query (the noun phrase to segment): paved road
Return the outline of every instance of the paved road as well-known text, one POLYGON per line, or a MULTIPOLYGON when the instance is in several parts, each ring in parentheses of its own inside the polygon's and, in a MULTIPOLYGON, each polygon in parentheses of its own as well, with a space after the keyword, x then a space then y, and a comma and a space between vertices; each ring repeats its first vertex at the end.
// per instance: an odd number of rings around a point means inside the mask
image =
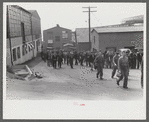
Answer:
POLYGON ((130 70, 130 73, 128 85, 129 89, 126 89, 128 90, 122 88, 123 82, 123 81, 120 82, 120 86, 116 86, 116 79, 111 79, 111 74, 112 70, 110 69, 105 69, 103 70, 104 74, 104 80, 100 80, 96 78, 96 71, 91 71, 89 67, 86 67, 74 66, 74 69, 72 69, 68 66, 66 64, 62 65, 62 69, 54 69, 51 67, 47 67, 46 62, 45 64, 42 60, 39 64, 32 68, 32 70, 37 71, 38 71, 43 75, 43 79, 34 79, 30 81, 25 81, 9 79, 7 81, 7 99, 28 99, 35 100, 33 99, 40 100, 114 100, 118 101, 131 100, 142 100, 143 98, 143 90, 141 89, 140 80, 140 70, 130 70))

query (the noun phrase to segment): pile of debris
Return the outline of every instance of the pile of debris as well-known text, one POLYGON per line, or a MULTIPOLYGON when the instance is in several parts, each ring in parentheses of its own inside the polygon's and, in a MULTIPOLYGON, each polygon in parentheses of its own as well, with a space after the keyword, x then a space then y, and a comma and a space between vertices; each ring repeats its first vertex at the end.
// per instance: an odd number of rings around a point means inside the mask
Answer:
POLYGON ((32 71, 31 70, 27 65, 17 65, 13 66, 9 67, 11 66, 7 66, 7 76, 11 78, 11 79, 15 79, 26 80, 26 81, 31 80, 35 78, 42 78, 42 76, 38 73, 40 72, 35 72, 35 73, 32 71))

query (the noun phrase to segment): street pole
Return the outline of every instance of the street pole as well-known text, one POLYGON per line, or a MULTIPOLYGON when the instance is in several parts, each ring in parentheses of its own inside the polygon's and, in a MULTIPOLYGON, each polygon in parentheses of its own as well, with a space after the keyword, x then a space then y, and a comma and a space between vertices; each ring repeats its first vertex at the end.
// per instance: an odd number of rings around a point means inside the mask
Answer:
POLYGON ((89 9, 89 46, 90 44, 89 49, 91 52, 91 40, 90 36, 91 38, 90 27, 90 6, 89 9))
POLYGON ((82 11, 84 12, 88 12, 89 14, 89 49, 91 52, 91 32, 90 29, 91 31, 90 27, 91 28, 90 24, 91 26, 90 22, 91 24, 90 20, 91 22, 90 17, 90 12, 98 12, 96 11, 91 11, 90 9, 93 8, 98 8, 96 7, 92 7, 88 6, 90 7, 81 7, 83 8, 87 8, 90 10, 88 11, 82 11))

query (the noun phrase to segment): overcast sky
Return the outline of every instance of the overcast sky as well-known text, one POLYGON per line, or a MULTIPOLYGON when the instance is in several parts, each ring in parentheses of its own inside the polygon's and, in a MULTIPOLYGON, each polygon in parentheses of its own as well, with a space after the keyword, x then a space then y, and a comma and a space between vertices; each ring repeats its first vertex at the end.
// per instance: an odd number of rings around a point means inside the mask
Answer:
MULTIPOLYGON (((103 26, 108 25, 118 24, 121 23, 122 19, 129 17, 140 15, 145 15, 146 8, 146 4, 144 3, 98 3, 82 3, 84 2, 76 3, 57 3, 59 2, 54 3, 50 2, 46 3, 45 2, 35 3, 37 2, 31 3, 24 3, 22 2, 18 3, 9 3, 9 4, 13 5, 12 4, 18 5, 22 7, 27 10, 37 10, 38 13, 41 19, 41 29, 43 30, 51 28, 56 26, 56 24, 58 24, 62 27, 70 29, 75 32, 75 28, 81 28, 83 27, 88 28, 88 12, 82 12, 84 11, 88 11, 88 9, 86 8, 85 9, 81 7, 89 7, 87 6, 96 7, 98 8, 93 8, 90 10, 98 12, 95 12, 91 13, 91 27, 103 26)), ((4 3, 5 5, 8 4, 8 3, 4 3)))

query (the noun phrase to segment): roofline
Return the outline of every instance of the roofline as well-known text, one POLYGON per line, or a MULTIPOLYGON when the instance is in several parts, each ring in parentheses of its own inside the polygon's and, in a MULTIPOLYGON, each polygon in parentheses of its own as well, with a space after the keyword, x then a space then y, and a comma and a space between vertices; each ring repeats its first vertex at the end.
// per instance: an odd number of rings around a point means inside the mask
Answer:
POLYGON ((31 14, 29 11, 17 5, 8 5, 10 6, 14 6, 12 7, 18 8, 30 14, 31 14))
POLYGON ((138 32, 144 32, 142 31, 124 31, 120 32, 97 32, 98 34, 105 33, 125 33, 138 32))
POLYGON ((34 11, 29 13, 33 14, 35 11, 37 13, 40 20, 41 20, 41 19, 37 11, 38 10, 27 10, 30 11, 34 11))
MULTIPOLYGON (((43 30, 43 31, 47 31, 57 27, 56 25, 55 27, 54 27, 47 29, 43 30)), ((64 28, 60 26, 59 28, 65 29, 71 31, 73 30, 65 28, 64 28)))
POLYGON ((94 30, 97 34, 98 33, 96 29, 94 28, 91 32, 91 34, 94 30))

